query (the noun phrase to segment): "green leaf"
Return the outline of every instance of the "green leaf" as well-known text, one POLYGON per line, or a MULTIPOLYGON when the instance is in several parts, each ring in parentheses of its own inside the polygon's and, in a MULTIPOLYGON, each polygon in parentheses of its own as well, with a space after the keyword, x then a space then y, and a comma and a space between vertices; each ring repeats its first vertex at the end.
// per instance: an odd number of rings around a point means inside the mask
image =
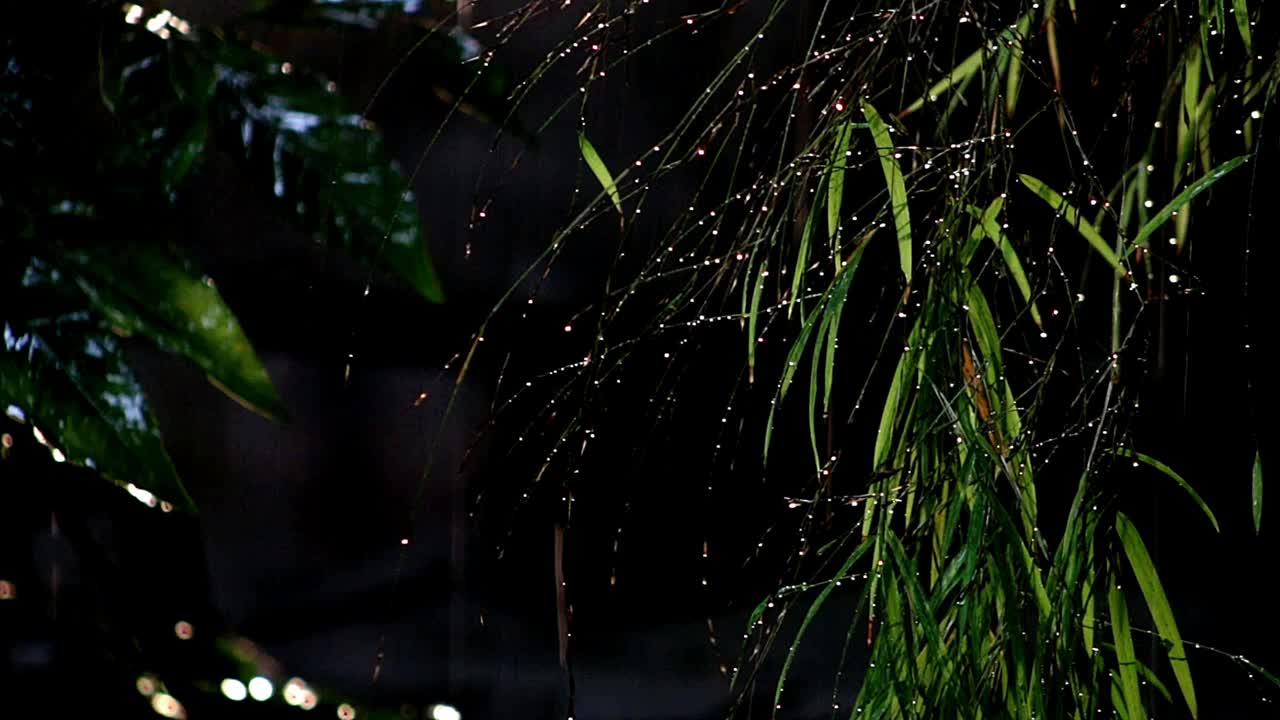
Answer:
POLYGON ((1121 689, 1126 711, 1126 717, 1135 720, 1146 718, 1146 711, 1141 699, 1136 658, 1133 645, 1126 601, 1123 593, 1113 581, 1108 594, 1111 624, 1121 689))
POLYGON ((1177 681, 1187 706, 1192 716, 1197 718, 1198 712, 1193 683, 1184 647, 1171 609, 1156 571, 1143 541, 1130 520, 1122 512, 1116 514, 1116 528, 1122 545, 1142 592, 1158 633, 1168 646, 1168 655, 1177 681))
POLYGON ((1166 205, 1157 212, 1139 231, 1130 246, 1130 253, 1134 247, 1141 246, 1177 211, 1188 204, 1197 196, 1209 188, 1226 175, 1249 161, 1250 157, 1246 155, 1234 158, 1223 163, 1185 188, 1166 205))
POLYGON ((994 43, 983 42, 981 47, 963 60, 945 76, 929 88, 927 92, 898 113, 898 117, 903 117, 920 109, 925 103, 935 101, 945 92, 957 84, 966 84, 992 53, 988 48, 991 44, 1002 48, 1011 41, 1020 38, 1025 38, 1029 29, 1034 10, 1021 17, 1015 27, 1007 28, 995 39, 994 43))
POLYGON ((305 229, 321 240, 336 238, 348 251, 399 276, 416 292, 431 302, 443 302, 444 292, 423 238, 418 210, 411 191, 385 151, 382 139, 369 122, 348 110, 345 99, 329 90, 321 79, 299 71, 287 75, 277 71, 270 57, 227 44, 212 51, 216 53, 220 92, 225 98, 215 119, 222 138, 240 144, 251 171, 265 175, 276 197, 305 229))
POLYGON ((827 219, 828 235, 834 257, 838 263, 841 257, 839 232, 844 188, 844 178, 848 149, 853 129, 853 123, 846 121, 837 128, 835 141, 829 163, 829 172, 827 182, 827 219))
POLYGON ((1023 184, 1063 217, 1115 270, 1120 276, 1128 273, 1113 250, 1092 225, 1082 218, 1074 207, 1067 203, 1061 195, 1036 178, 1020 173, 1019 178, 1023 184))
POLYGON ((1263 478, 1260 451, 1256 451, 1252 474, 1252 515, 1255 528, 1255 533, 1260 533, 1260 529, 1262 514, 1263 492, 1263 478))
MULTIPOLYGON (((856 563, 872 545, 873 541, 863 540, 855 550, 848 556, 832 578, 824 584, 822 589, 810 605, 790 645, 775 689, 774 706, 779 704, 786 680, 803 637, 810 625, 836 586, 834 581, 845 577, 856 563)), ((757 617, 753 612, 753 620, 757 617)))
POLYGON ((862 105, 881 163, 889 194, 891 211, 897 235, 900 265, 907 284, 910 285, 912 276, 912 265, 911 228, 907 195, 903 173, 894 155, 895 149, 887 126, 873 106, 864 99, 862 105))
MULTIPOLYGON (((787 318, 791 319, 791 314, 802 292, 804 276, 807 268, 813 230, 816 223, 816 213, 811 210, 808 214, 798 245, 796 261, 792 269, 792 282, 788 300, 788 309, 787 318)), ((803 311, 803 303, 800 311, 803 311)))
POLYGON ((899 117, 903 117, 922 108, 926 101, 934 101, 954 85, 972 76, 982 65, 988 54, 984 43, 983 47, 973 52, 963 60, 945 76, 928 89, 926 93, 898 113, 899 117))
POLYGON ((1247 0, 1232 0, 1232 2, 1237 29, 1245 48, 1245 54, 1252 57, 1252 42, 1247 0))
POLYGON ((842 315, 852 278, 858 267, 866 244, 862 243, 856 248, 845 265, 837 270, 838 276, 833 286, 827 311, 831 318, 825 338, 823 355, 824 375, 824 388, 823 409, 824 413, 829 412, 831 398, 834 382, 834 370, 837 342, 842 315))
POLYGON ((620 215, 624 213, 621 198, 612 176, 607 167, 593 146, 584 134, 580 132, 578 136, 580 151, 589 168, 609 196, 620 215))
POLYGON ((754 376, 756 349, 758 342, 757 330, 758 328, 759 308, 764 288, 765 280, 768 275, 768 263, 767 260, 761 262, 752 294, 747 314, 747 328, 749 383, 754 383, 754 376))
POLYGON ((32 311, 36 315, 20 319, 12 315, 4 324, 0 355, 0 407, 15 405, 57 450, 53 458, 92 468, 121 485, 131 483, 184 510, 195 512, 195 505, 182 484, 165 449, 155 420, 148 408, 141 386, 131 371, 118 339, 93 319, 88 311, 63 302, 68 287, 55 269, 36 259, 24 274, 19 315, 32 311))
POLYGON ((144 335, 166 350, 185 355, 205 371, 214 384, 255 411, 272 418, 283 419, 288 413, 232 311, 226 306, 210 279, 203 277, 175 253, 141 243, 111 243, 95 239, 77 245, 59 245, 55 262, 86 295, 93 309, 123 331, 144 335))
POLYGON ((1215 530, 1220 532, 1220 528, 1215 516, 1208 506, 1195 491, 1190 484, 1177 473, 1165 464, 1145 454, 1134 452, 1132 457, 1160 471, 1173 480, 1186 491, 1186 492, 1205 514, 1213 526, 1215 530))
POLYGON ((1023 44, 1030 30, 1031 14, 1027 13, 1019 21, 1016 28, 1016 35, 1008 40, 1010 47, 1009 65, 1006 80, 1006 116, 1010 118, 1014 117, 1022 83, 1021 77, 1024 59, 1024 53, 1023 44))
POLYGON ((763 458, 767 463, 774 426, 774 419, 790 388, 802 357, 809 346, 809 340, 825 308, 825 297, 824 302, 815 307, 804 322, 788 353, 780 382, 766 422, 763 450, 763 458))
MULTIPOLYGON (((995 244, 1000 251, 1006 267, 1024 299, 1028 303, 1032 319, 1038 327, 1042 326, 1042 320, 1036 303, 1032 298, 1031 288, 1024 269, 1016 250, 1001 228, 997 218, 1003 205, 1003 199, 997 197, 979 217, 984 234, 995 244)), ((977 214, 977 208, 970 208, 971 214, 977 214)))

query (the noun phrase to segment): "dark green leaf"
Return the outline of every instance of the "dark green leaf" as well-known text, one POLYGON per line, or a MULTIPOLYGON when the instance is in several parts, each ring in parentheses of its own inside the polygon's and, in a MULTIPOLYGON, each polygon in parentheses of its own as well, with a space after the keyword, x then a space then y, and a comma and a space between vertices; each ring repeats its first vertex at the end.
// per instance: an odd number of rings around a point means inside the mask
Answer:
POLYGON ((283 418, 288 413, 232 311, 225 304, 212 283, 171 252, 140 243, 112 243, 95 240, 79 244, 59 246, 56 262, 86 295, 94 310, 125 332, 142 334, 167 350, 184 355, 200 366, 221 389, 256 411, 273 418, 283 418))
POLYGON ((90 467, 121 484, 133 484, 184 510, 194 511, 196 507, 183 486, 164 447, 156 422, 147 406, 143 390, 129 368, 119 340, 93 320, 88 310, 67 309, 55 294, 66 294, 57 270, 35 260, 24 276, 24 288, 18 293, 26 310, 35 316, 5 322, 0 353, 0 407, 15 406, 55 449, 53 459, 90 467))
POLYGON ((344 99, 328 90, 320 80, 297 71, 287 75, 275 71, 268 58, 227 45, 220 48, 218 70, 220 89, 226 96, 219 119, 223 137, 242 144, 245 158, 270 184, 276 197, 292 212, 306 230, 322 238, 336 237, 349 251, 398 275, 423 297, 435 303, 444 301, 443 288, 426 248, 413 195, 385 152, 381 136, 362 118, 347 111, 344 99))

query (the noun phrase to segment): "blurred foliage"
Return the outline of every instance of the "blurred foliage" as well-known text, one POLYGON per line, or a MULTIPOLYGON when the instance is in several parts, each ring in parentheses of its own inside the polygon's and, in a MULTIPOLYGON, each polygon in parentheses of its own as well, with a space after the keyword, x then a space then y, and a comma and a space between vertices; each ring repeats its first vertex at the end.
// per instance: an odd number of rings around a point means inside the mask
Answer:
POLYGON ((0 261, 0 292, 4 343, 0 350, 0 408, 38 429, 56 459, 91 467, 121 484, 132 484, 190 511, 195 509, 166 452, 159 430, 118 338, 137 335, 196 364, 214 384, 248 407, 271 418, 283 418, 287 413, 252 345, 212 282, 172 242, 183 230, 179 201, 214 152, 234 157, 249 187, 269 189, 277 207, 320 242, 334 242, 362 261, 391 272, 429 302, 443 302, 443 288, 427 250, 414 198, 373 124, 351 109, 332 81, 276 57, 244 29, 254 22, 278 28, 354 27, 374 31, 386 26, 404 52, 421 49, 429 84, 469 103, 496 116, 506 92, 505 79, 487 63, 472 63, 479 46, 468 37, 438 31, 427 21, 406 15, 398 2, 297 3, 257 3, 253 13, 220 27, 196 27, 158 6, 67 1, 22 8, 0 35, 0 261), (60 43, 30 30, 55 24, 68 30, 60 43))

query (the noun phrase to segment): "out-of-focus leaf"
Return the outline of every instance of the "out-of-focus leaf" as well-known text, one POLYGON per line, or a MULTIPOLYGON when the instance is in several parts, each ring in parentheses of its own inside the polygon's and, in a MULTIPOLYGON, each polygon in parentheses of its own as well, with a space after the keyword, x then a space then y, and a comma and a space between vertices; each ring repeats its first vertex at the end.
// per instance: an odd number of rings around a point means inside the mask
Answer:
POLYGON ((50 295, 66 289, 54 287, 65 282, 57 270, 35 260, 23 277, 24 287, 18 294, 26 311, 33 311, 36 316, 5 321, 0 346, 0 406, 16 405, 53 448, 53 458, 92 468, 120 484, 133 484, 180 508, 192 512, 196 507, 181 482, 163 444, 156 422, 147 406, 141 386, 131 372, 117 338, 98 324, 87 309, 67 310, 50 295))
POLYGON ((1260 533, 1260 527, 1262 514, 1263 492, 1263 478, 1260 452, 1256 451, 1252 472, 1252 516, 1255 529, 1255 533, 1260 533))
POLYGON ((307 0, 273 3, 251 16, 253 20, 277 23, 281 29, 291 32, 311 28, 339 28, 345 33, 364 32, 381 49, 378 56, 395 62, 379 75, 385 85, 395 82, 398 77, 412 78, 415 83, 425 82, 439 99, 483 120, 499 124, 527 143, 536 139, 515 117, 514 85, 510 77, 498 63, 485 60, 490 51, 474 36, 451 23, 441 23, 422 15, 404 12, 404 2, 369 0, 354 2, 313 2, 307 0))
POLYGON ((93 309, 122 331, 144 335, 163 348, 189 357, 224 391, 256 411, 277 419, 288 415, 267 374, 236 319, 208 278, 203 277, 175 254, 143 243, 114 243, 95 240, 72 245, 59 245, 55 262, 86 295, 93 309))
POLYGON ((218 65, 221 90, 229 95, 221 121, 226 138, 241 142, 250 164, 268 177, 274 193, 307 230, 321 236, 335 235, 345 247, 364 259, 376 262, 402 278, 423 297, 434 302, 444 301, 443 289, 425 245, 413 196, 385 153, 381 137, 368 122, 346 110, 344 100, 324 87, 318 79, 296 72, 286 75, 264 67, 265 59, 227 46, 218 65))

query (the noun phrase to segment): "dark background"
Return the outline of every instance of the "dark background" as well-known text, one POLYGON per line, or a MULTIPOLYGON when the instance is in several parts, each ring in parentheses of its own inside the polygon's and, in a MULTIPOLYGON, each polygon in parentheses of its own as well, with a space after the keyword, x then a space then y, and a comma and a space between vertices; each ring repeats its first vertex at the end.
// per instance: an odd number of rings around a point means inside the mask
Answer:
MULTIPOLYGON (((446 418, 457 359, 494 301, 539 254, 575 195, 597 192, 578 162, 575 112, 566 113, 529 147, 507 140, 491 151, 494 127, 470 117, 455 118, 430 153, 413 187, 450 302, 430 307, 381 277, 363 299, 367 273, 340 254, 295 233, 229 165, 212 157, 188 196, 191 236, 182 239, 240 316, 294 417, 278 425, 248 413, 208 385, 193 367, 139 345, 132 349, 173 456, 202 512, 198 520, 152 511, 85 473, 18 452, 4 472, 0 517, 4 549, 0 578, 15 579, 20 598, 0 607, 5 697, 37 701, 57 718, 97 711, 149 716, 128 675, 112 674, 86 649, 105 616, 127 643, 144 645, 172 675, 225 673, 202 644, 227 631, 250 637, 288 669, 314 683, 390 704, 451 702, 467 717, 563 717, 569 681, 558 659, 553 532, 564 519, 559 478, 531 488, 535 463, 508 448, 545 407, 519 407, 497 429, 486 429, 504 354, 480 353, 446 418), (171 633, 177 620, 193 622, 197 640, 181 644, 171 633), (492 196, 484 221, 471 229, 476 199, 492 196)), ((776 585, 794 538, 783 500, 794 485, 747 471, 712 473, 710 452, 741 361, 740 333, 728 325, 705 332, 663 424, 652 422, 652 386, 641 369, 598 424, 605 457, 574 480, 576 502, 566 553, 566 577, 574 610, 572 652, 576 715, 585 718, 709 718, 724 715, 732 701, 720 664, 733 665, 746 613, 776 585)), ((1273 388, 1270 319, 1276 221, 1266 188, 1277 187, 1275 133, 1263 134, 1256 178, 1194 216, 1194 292, 1151 302, 1143 319, 1164 344, 1148 352, 1136 435, 1140 447, 1180 471, 1216 511, 1224 531, 1216 535, 1187 499, 1153 471, 1119 473, 1120 503, 1144 530, 1186 638, 1280 668, 1271 584, 1277 548, 1269 512, 1255 538, 1249 512, 1249 473, 1256 442, 1268 460, 1275 432, 1264 429, 1273 388), (1250 295, 1242 297, 1246 229, 1250 247, 1250 295), (1240 221, 1241 204, 1254 210, 1248 228, 1240 221)), ((587 114, 591 139, 606 159, 636 157, 670 128, 765 8, 751 4, 699 34, 679 36, 634 59, 623 75, 595 85, 587 114)), ((519 353, 502 382, 514 384, 581 358, 581 345, 561 328, 599 295, 618 241, 605 228, 575 239, 540 286, 524 320, 506 319, 488 331, 493 344, 519 353)), ((403 167, 414 167, 447 108, 423 92, 411 69, 399 75, 372 112, 403 167)), ((1195 650, 1190 655, 1204 717, 1277 717, 1270 689, 1222 656, 1195 650)), ((801 688, 784 716, 826 715, 848 607, 836 602, 809 635, 791 686, 801 688)), ((398 60, 354 36, 291 48, 361 101, 398 60)), ((501 48, 501 62, 518 78, 573 28, 577 15, 551 13, 501 48)), ((647 224, 629 238, 644 254, 687 202, 700 177, 692 172, 667 179, 646 206, 647 224)), ((811 17, 795 2, 760 61, 778 66, 796 61, 811 17)), ((536 92, 521 115, 541 119, 574 87, 573 67, 563 67, 536 92)), ((221 702, 215 695, 186 702, 192 715, 249 717, 282 709, 221 702)), ((635 19, 638 38, 676 15, 675 8, 635 19)), ((191 7, 192 20, 216 21, 236 5, 191 7)), ((739 441, 753 457, 760 425, 749 421, 739 441)), ((1103 111, 1084 98, 1075 106, 1082 116, 1103 111)), ((477 21, 502 7, 476 7, 477 21)))

